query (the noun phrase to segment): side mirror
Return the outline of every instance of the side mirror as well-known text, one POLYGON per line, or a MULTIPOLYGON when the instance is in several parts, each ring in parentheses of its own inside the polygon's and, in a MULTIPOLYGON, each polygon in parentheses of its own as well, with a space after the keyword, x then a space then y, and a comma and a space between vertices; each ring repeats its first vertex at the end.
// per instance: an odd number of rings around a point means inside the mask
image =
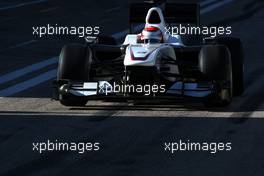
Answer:
POLYGON ((128 45, 121 45, 120 48, 121 53, 124 54, 126 53, 126 49, 128 45))

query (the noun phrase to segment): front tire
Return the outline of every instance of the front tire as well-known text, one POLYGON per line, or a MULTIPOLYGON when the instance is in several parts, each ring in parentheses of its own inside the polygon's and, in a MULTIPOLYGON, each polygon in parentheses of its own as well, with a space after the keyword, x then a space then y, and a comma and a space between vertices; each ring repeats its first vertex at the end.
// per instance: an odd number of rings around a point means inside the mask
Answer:
MULTIPOLYGON (((69 44, 71 45, 66 45, 63 47, 59 57, 59 61, 57 77, 58 80, 63 80, 79 81, 83 81, 88 80, 89 76, 89 63, 87 58, 89 57, 89 52, 85 46, 77 44, 69 44)), ((70 94, 59 94, 59 100, 62 105, 69 106, 83 106, 87 103, 86 99, 82 97, 78 97, 70 94)))
POLYGON ((219 38, 215 39, 215 43, 218 44, 224 45, 229 49, 231 56, 232 65, 233 83, 233 92, 234 96, 239 96, 243 94, 244 90, 244 53, 242 43, 239 38, 227 37, 229 38, 222 37, 224 38, 219 38))
POLYGON ((212 81, 213 89, 214 90, 213 94, 208 97, 207 96, 204 100, 204 105, 207 107, 213 107, 226 106, 230 104, 232 100, 233 94, 233 84, 232 65, 230 55, 230 53, 227 47, 223 45, 205 45, 207 46, 203 46, 200 52, 199 57, 199 68, 200 70, 205 76, 208 80, 212 81))

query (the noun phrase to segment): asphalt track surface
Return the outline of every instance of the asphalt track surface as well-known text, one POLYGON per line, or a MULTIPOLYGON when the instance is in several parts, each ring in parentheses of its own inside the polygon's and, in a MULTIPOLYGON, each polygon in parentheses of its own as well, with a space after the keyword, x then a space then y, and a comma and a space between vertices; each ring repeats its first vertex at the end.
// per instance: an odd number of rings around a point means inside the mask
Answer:
POLYGON ((0 175, 74 175, 78 174, 83 175, 251 175, 263 175, 264 171, 263 133, 264 87, 263 41, 262 32, 264 28, 264 2, 257 0, 224 0, 188 1, 200 3, 202 8, 201 14, 202 24, 232 26, 232 35, 241 38, 245 49, 245 81, 246 89, 242 96, 234 98, 233 102, 229 107, 208 109, 198 102, 180 102, 176 104, 152 102, 136 105, 125 102, 112 102, 92 101, 88 103, 86 107, 74 108, 64 107, 57 102, 50 99, 51 95, 50 83, 56 76, 57 57, 63 44, 84 40, 74 36, 52 36, 40 38, 32 35, 32 26, 50 24, 100 26, 103 34, 110 35, 121 38, 127 29, 128 9, 128 1, 78 1, 74 2, 68 1, 29 0, 25 1, 13 0, 8 2, 0 0, 0 62, 0 175), (164 142, 180 140, 187 140, 216 142, 225 141, 231 141, 234 145, 232 151, 213 154, 206 152, 179 152, 175 154, 170 154, 164 151, 164 142), (71 141, 80 142, 97 141, 101 143, 101 151, 78 154, 72 152, 48 152, 40 154, 32 150, 32 143, 49 140, 71 141))

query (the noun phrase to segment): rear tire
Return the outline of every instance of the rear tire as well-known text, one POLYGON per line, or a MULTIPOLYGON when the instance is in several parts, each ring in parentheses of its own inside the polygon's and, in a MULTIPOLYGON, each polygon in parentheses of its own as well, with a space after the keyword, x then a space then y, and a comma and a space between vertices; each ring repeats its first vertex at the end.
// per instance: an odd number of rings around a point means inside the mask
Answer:
MULTIPOLYGON (((65 79, 65 80, 78 81, 83 81, 88 80, 89 74, 89 68, 87 60, 88 52, 86 47, 82 45, 76 44, 69 44, 71 45, 66 45, 63 47, 59 57, 59 63, 57 77, 58 80, 65 79)), ((85 98, 72 95, 67 95, 59 94, 59 100, 62 105, 69 106, 84 106, 88 102, 85 98)))

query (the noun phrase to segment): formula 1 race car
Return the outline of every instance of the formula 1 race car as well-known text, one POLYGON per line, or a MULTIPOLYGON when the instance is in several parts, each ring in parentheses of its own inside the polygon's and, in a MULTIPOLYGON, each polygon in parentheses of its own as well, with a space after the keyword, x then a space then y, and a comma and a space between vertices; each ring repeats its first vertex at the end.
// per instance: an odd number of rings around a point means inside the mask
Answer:
POLYGON ((223 37, 207 38, 204 36, 190 36, 170 35, 166 30, 166 26, 174 24, 190 24, 199 25, 200 13, 199 4, 190 4, 168 3, 161 5, 146 3, 138 3, 130 5, 130 31, 133 33, 134 26, 141 23, 142 31, 138 33, 127 35, 123 43, 118 45, 114 38, 110 37, 86 37, 86 45, 78 44, 70 44, 63 47, 60 54, 57 79, 54 83, 55 87, 54 98, 60 101, 61 104, 67 106, 85 106, 88 100, 95 99, 109 99, 122 98, 135 100, 142 99, 166 99, 175 100, 188 97, 201 99, 206 106, 226 106, 230 104, 233 96, 238 96, 242 94, 244 90, 243 74, 244 60, 242 45, 240 39, 229 37, 223 37))

